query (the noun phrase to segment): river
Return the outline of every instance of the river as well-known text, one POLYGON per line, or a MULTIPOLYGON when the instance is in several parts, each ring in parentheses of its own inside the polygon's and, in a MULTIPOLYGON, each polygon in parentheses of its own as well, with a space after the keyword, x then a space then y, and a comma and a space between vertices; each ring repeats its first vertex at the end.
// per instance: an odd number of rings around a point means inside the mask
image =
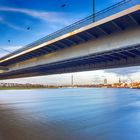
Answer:
POLYGON ((1 90, 0 93, 0 140, 140 140, 140 89, 123 89, 83 88, 63 88, 61 89, 48 89, 26 90, 1 90))

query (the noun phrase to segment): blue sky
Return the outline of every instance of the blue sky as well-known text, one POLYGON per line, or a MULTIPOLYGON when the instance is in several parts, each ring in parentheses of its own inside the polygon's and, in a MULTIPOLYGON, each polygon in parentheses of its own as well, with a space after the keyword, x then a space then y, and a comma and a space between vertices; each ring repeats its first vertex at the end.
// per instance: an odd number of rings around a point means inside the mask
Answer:
MULTIPOLYGON (((76 21, 85 17, 91 14, 92 14, 92 0, 0 0, 0 57, 6 54, 7 54, 7 52, 1 49, 5 49, 9 51, 12 51, 16 49, 24 46, 32 42, 45 36, 46 35, 51 33, 76 21), (61 6, 62 4, 66 4, 66 5, 63 9, 61 6), (28 27, 30 27, 30 30, 27 30, 28 27)), ((122 1, 120 0, 95 0, 95 8, 96 12, 116 3, 117 2, 122 1)), ((120 69, 116 69, 118 70, 109 70, 104 72, 122 74, 122 70, 120 69)), ((127 69, 128 73, 135 73, 139 71, 139 68, 130 68, 132 69, 127 69)))
MULTIPOLYGON (((23 46, 42 37, 74 22, 91 14, 92 12, 92 0, 28 0, 30 1, 24 0, 0 0, 0 33, 1 31, 0 38, 1 38, 0 43, 0 47, 2 48, 6 48, 11 50, 10 47, 12 47, 12 49, 23 46), (63 9, 61 6, 62 4, 66 4, 66 5, 63 9), (27 26, 28 27, 32 28, 29 30, 27 30, 27 26), (12 41, 9 44, 8 40, 12 41)), ((117 2, 114 0, 95 0, 96 7, 96 11, 98 11, 107 7, 117 2)))

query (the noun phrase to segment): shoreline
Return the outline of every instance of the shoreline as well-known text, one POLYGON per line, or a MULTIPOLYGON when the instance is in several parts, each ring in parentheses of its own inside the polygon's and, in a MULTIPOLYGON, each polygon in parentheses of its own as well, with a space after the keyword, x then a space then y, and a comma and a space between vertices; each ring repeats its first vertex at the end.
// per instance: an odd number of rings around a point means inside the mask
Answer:
POLYGON ((66 89, 73 88, 95 88, 104 89, 102 88, 107 89, 112 89, 110 88, 115 89, 140 89, 138 86, 138 88, 134 87, 135 88, 131 87, 89 87, 87 86, 83 87, 85 86, 79 87, 67 87, 63 86, 65 87, 27 87, 29 88, 21 87, 0 87, 0 90, 27 90, 40 89, 57 89, 62 88, 60 89, 64 88, 68 88, 66 89))

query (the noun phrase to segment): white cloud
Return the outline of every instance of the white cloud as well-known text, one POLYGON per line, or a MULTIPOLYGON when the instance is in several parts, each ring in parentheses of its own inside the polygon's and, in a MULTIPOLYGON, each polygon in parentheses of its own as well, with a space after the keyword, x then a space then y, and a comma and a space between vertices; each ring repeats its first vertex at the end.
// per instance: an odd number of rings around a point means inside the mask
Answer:
POLYGON ((132 67, 121 68, 109 69, 105 70, 106 73, 114 73, 119 76, 130 75, 134 73, 136 73, 140 71, 140 66, 136 66, 132 67))
POLYGON ((19 8, 4 7, 0 7, 0 11, 3 11, 8 12, 6 11, 21 13, 34 18, 42 20, 48 22, 54 23, 65 24, 69 24, 69 19, 65 19, 63 16, 65 15, 62 13, 53 12, 39 11, 29 9, 19 8))
POLYGON ((9 22, 5 21, 1 16, 0 19, 0 24, 3 24, 13 29, 18 30, 25 30, 20 27, 14 25, 9 22))

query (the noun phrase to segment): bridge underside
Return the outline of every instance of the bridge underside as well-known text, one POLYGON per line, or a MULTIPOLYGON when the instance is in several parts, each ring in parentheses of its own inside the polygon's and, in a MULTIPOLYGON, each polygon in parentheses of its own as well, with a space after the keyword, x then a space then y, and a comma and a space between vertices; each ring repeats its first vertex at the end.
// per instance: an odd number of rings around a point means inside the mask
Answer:
MULTIPOLYGON (((63 39, 63 37, 52 43, 38 49, 21 55, 3 62, 0 62, 1 67, 2 66, 6 66, 24 61, 44 55, 52 53, 68 48, 81 44, 87 42, 91 40, 95 40, 102 37, 107 36, 113 34, 111 33, 120 32, 126 30, 130 28, 137 27, 135 26, 139 27, 140 23, 140 10, 136 10, 136 11, 122 16, 122 14, 115 15, 114 14, 112 20, 111 18, 107 19, 103 19, 103 21, 99 21, 99 23, 96 22, 92 25, 90 25, 94 27, 84 27, 83 31, 76 33, 72 33, 72 35, 70 35, 68 33, 68 37, 66 33, 66 37, 65 34, 63 39), (88 29, 85 28, 90 28, 88 29), (120 17, 117 17, 118 16, 120 17)), ((16 54, 17 53, 21 53, 17 51, 18 52, 14 52, 0 59, 1 60, 7 59, 6 58, 16 54)), ((23 50, 27 48, 23 48, 23 50)), ((71 32, 69 33, 71 34, 71 32)), ((21 51, 20 49, 19 51, 21 51)))
POLYGON ((82 28, 77 29, 73 31, 63 35, 57 38, 55 38, 50 41, 42 42, 38 42, 33 49, 23 48, 23 50, 19 50, 0 59, 0 66, 3 68, 9 68, 9 70, 2 73, 0 73, 0 79, 7 79, 27 77, 46 75, 75 72, 93 70, 124 67, 132 66, 136 66, 140 65, 140 42, 138 37, 140 32, 139 26, 140 24, 140 5, 129 9, 116 14, 93 23, 86 26, 82 28), (135 30, 135 33, 129 32, 121 37, 125 31, 129 31, 129 29, 135 30), (55 51, 59 56, 59 61, 57 55, 52 55, 53 57, 52 59, 51 56, 55 51), (41 58, 39 57, 43 57, 43 65, 41 61, 36 62, 41 58), (114 39, 114 35, 112 35, 116 33, 120 33, 115 35, 119 40, 114 39), (106 42, 102 42, 101 41, 102 38, 105 38, 106 42), (77 52, 74 48, 78 47, 80 46, 77 52), (83 47, 85 42, 89 44, 83 47), (32 65, 32 61, 35 57, 35 61, 32 65), (76 53, 75 57, 71 50, 76 53), (96 41, 92 43, 94 44, 90 44, 90 41, 96 41), (82 55, 80 50, 83 48, 82 55), (62 53, 65 54, 64 59, 62 53), (36 45, 41 45, 41 47, 37 46, 36 45), (45 58, 46 55, 50 56, 45 58), (64 51, 70 49, 70 51, 64 51), (71 57, 67 57, 69 54, 71 57), (16 67, 17 64, 20 67, 16 67), (110 41, 112 37, 112 42, 110 41), (100 41, 101 43, 96 43, 100 41), (120 44, 125 44, 123 46, 120 44), (56 61, 51 61, 55 59, 56 61), (92 47, 92 49, 89 48, 92 47))
POLYGON ((51 63, 49 64, 36 66, 19 70, 17 70, 0 74, 0 79, 7 79, 18 78, 36 76, 47 75, 63 73, 77 72, 82 71, 96 70, 100 69, 117 68, 123 67, 136 66, 140 65, 140 45, 136 45, 136 46, 129 47, 106 52, 102 53, 98 53, 93 55, 83 56, 85 57, 80 57, 75 59, 71 59, 59 62, 51 63))

